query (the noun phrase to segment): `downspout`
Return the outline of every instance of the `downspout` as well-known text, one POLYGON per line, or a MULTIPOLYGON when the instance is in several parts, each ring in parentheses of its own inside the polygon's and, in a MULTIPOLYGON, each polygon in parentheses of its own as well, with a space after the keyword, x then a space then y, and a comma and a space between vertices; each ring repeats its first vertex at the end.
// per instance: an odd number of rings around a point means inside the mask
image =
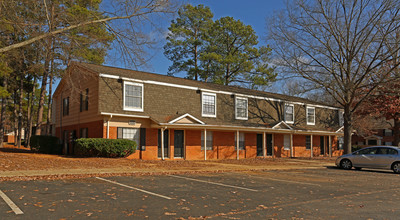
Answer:
POLYGON ((109 123, 113 116, 112 113, 107 121, 107 131, 106 138, 109 139, 109 123))

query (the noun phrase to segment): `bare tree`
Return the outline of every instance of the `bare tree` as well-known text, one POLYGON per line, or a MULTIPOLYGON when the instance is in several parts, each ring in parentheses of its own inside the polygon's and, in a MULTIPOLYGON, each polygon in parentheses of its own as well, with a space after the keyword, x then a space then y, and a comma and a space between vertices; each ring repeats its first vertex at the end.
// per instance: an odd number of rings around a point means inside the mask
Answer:
POLYGON ((358 107, 375 89, 379 85, 388 80, 392 71, 399 66, 400 62, 394 58, 400 48, 396 35, 400 27, 400 2, 396 0, 303 0, 289 0, 285 9, 268 20, 268 38, 277 56, 278 64, 285 71, 313 82, 326 90, 344 110, 344 148, 346 153, 351 152, 351 138, 353 123, 353 113, 358 107), (390 62, 390 68, 385 68, 390 62))

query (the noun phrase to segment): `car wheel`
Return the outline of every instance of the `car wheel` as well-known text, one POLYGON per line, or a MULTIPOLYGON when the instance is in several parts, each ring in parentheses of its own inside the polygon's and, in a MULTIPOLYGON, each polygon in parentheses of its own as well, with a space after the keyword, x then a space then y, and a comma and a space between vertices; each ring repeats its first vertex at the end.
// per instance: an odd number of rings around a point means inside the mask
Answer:
POLYGON ((392 169, 394 173, 399 174, 400 172, 400 163, 398 162, 397 162, 392 165, 392 169))
POLYGON ((363 168, 359 167, 355 167, 356 170, 361 170, 363 168))
MULTIPOLYGON (((350 170, 352 168, 352 164, 350 160, 346 159, 343 159, 340 163, 341 168, 348 170, 350 170)), ((399 170, 400 168, 400 163, 399 165, 399 170)))

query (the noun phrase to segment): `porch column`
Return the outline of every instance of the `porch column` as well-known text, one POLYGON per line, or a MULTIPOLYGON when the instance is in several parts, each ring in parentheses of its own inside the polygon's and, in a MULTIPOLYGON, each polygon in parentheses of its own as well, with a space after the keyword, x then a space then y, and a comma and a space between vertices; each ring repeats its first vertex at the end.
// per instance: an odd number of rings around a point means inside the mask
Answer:
POLYGON ((328 142, 329 152, 329 157, 332 157, 332 146, 331 141, 331 137, 329 134, 328 138, 329 144, 328 142))
POLYGON ((239 130, 237 130, 236 135, 236 148, 237 156, 237 160, 239 160, 239 130))
POLYGON ((313 136, 311 133, 311 137, 310 144, 311 144, 310 151, 311 149, 310 156, 312 159, 313 155, 313 136))
POLYGON ((207 160, 207 147, 206 142, 207 144, 207 131, 208 130, 204 129, 204 144, 203 142, 204 146, 204 160, 207 160))
POLYGON ((267 133, 263 132, 263 158, 265 158, 266 154, 266 134, 267 133))
POLYGON ((290 157, 293 157, 293 134, 290 134, 290 157))
POLYGON ((161 128, 161 151, 162 157, 161 155, 162 160, 166 159, 164 157, 164 128, 161 128))
POLYGON ((110 117, 107 121, 107 129, 106 138, 109 139, 109 123, 112 118, 112 115, 110 115, 110 117))

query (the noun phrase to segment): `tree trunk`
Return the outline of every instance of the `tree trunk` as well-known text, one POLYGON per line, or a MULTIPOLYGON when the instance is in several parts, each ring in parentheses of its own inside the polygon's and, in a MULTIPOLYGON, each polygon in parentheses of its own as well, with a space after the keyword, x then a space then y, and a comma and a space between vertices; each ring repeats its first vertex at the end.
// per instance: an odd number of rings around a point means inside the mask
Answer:
POLYGON ((18 127, 17 146, 19 148, 21 147, 22 133, 22 110, 23 92, 23 81, 24 79, 22 75, 21 74, 20 81, 20 90, 19 94, 18 111, 18 127))
POLYGON ((352 129, 352 113, 350 110, 350 105, 348 104, 344 106, 344 116, 343 114, 344 121, 344 154, 348 154, 352 152, 351 143, 352 129))
POLYGON ((393 145, 395 146, 399 146, 400 142, 400 113, 396 113, 394 120, 393 133, 394 138, 393 145))
MULTIPOLYGON (((0 147, 3 147, 4 135, 5 118, 5 114, 7 103, 7 97, 2 97, 1 104, 0 122, 0 147)), ((8 82, 6 77, 4 77, 4 83, 3 81, 4 86, 4 89, 7 90, 7 88, 8 82)))
POLYGON ((41 129, 43 122, 43 118, 44 106, 46 91, 47 83, 49 74, 49 70, 50 58, 51 58, 50 53, 50 45, 51 43, 49 39, 48 44, 46 55, 44 66, 44 73, 42 77, 41 89, 39 102, 38 107, 37 125, 36 128, 35 135, 41 135, 41 129))
POLYGON ((53 57, 51 60, 51 67, 50 74, 48 98, 48 107, 47 120, 46 135, 51 135, 52 131, 51 130, 51 123, 52 105, 52 87, 54 75, 54 68, 53 57))

